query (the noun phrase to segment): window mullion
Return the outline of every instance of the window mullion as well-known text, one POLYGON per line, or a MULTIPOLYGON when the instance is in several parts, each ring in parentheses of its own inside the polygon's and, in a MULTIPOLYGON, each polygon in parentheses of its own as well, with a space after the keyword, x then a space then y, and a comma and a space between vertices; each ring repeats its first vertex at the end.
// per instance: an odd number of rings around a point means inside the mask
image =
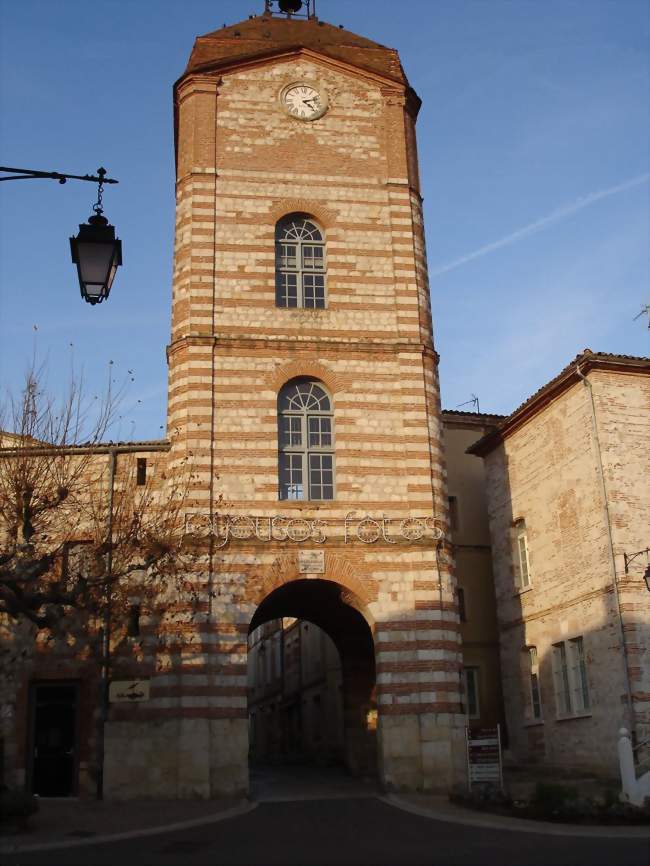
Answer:
POLYGON ((301 430, 302 452, 303 484, 304 498, 310 501, 311 497, 309 471, 309 460, 308 458, 309 450, 307 414, 305 410, 301 415, 301 430))
POLYGON ((297 271, 297 278, 299 301, 299 307, 304 309, 304 297, 303 274, 303 242, 298 242, 297 247, 296 263, 297 271))
POLYGON ((305 449, 302 453, 303 476, 304 480, 303 485, 303 489, 306 494, 304 498, 311 501, 311 488, 309 474, 309 452, 305 449))

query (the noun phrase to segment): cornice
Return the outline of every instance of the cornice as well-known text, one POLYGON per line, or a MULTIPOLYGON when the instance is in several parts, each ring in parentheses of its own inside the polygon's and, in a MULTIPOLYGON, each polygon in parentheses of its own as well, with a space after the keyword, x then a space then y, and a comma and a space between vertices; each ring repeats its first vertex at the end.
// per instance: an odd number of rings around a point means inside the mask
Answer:
POLYGON ((311 337, 299 337, 295 339, 277 338, 279 339, 238 337, 194 334, 184 336, 172 341, 166 348, 167 360, 175 353, 191 346, 222 346, 234 349, 268 348, 279 349, 288 353, 307 350, 313 355, 318 355, 318 350, 346 350, 382 354, 389 352, 395 354, 406 352, 420 354, 433 360, 436 366, 439 362, 439 355, 431 346, 418 341, 411 342, 390 340, 380 341, 366 341, 318 340, 311 337))
POLYGON ((217 72, 224 74, 246 70, 273 63, 292 60, 298 55, 349 74, 359 75, 377 83, 381 86, 388 87, 397 92, 404 93, 412 89, 402 81, 387 75, 383 75, 359 64, 348 62, 304 46, 296 46, 288 49, 284 48, 272 50, 251 56, 243 56, 235 59, 217 60, 202 64, 183 74, 174 84, 174 92, 185 81, 190 79, 194 76, 217 72))

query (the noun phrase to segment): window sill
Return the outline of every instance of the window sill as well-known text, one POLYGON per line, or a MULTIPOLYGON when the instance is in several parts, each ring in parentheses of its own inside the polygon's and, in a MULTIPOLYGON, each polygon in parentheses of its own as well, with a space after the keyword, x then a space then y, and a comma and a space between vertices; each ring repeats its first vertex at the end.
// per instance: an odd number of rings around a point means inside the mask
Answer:
POLYGON ((578 719, 592 718, 592 712, 585 712, 568 715, 556 716, 555 721, 558 722, 563 722, 578 719))
POLYGON ((527 728, 535 727, 544 725, 545 720, 541 718, 539 719, 533 719, 524 721, 523 726, 527 728))
POLYGON ((330 500, 291 500, 285 499, 276 501, 275 506, 279 509, 284 510, 297 509, 301 511, 310 510, 317 511, 323 508, 327 509, 332 508, 341 507, 339 502, 334 499, 330 500))
POLYGON ((533 590, 533 587, 530 585, 527 586, 522 588, 516 588, 514 592, 513 593, 513 597, 517 597, 529 592, 533 590))
POLYGON ((322 314, 326 313, 330 308, 326 306, 324 307, 313 307, 297 306, 291 307, 275 304, 275 309, 286 312, 287 314, 304 313, 304 312, 322 314))

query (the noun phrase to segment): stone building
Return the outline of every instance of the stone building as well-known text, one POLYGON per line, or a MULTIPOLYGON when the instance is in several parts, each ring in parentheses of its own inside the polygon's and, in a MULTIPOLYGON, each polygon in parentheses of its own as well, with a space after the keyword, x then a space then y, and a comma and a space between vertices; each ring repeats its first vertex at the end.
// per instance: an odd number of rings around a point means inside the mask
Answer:
POLYGON ((457 593, 463 654, 464 704, 468 726, 482 728, 495 726, 504 722, 499 655, 499 637, 497 625, 487 505, 486 480, 484 466, 466 451, 469 447, 504 421, 502 416, 445 410, 442 414, 450 517, 450 531, 457 576, 457 593))
POLYGON ((174 93, 177 198, 169 371, 168 440, 97 448, 99 464, 123 450, 165 475, 191 474, 184 535, 197 555, 184 580, 193 600, 163 595, 141 611, 139 643, 112 646, 112 684, 139 681, 142 700, 117 699, 108 706, 103 766, 95 735, 100 693, 97 664, 70 648, 39 640, 30 668, 6 699, 2 721, 6 780, 38 789, 35 758, 42 743, 66 775, 65 794, 92 795, 100 773, 106 798, 238 796, 248 792, 249 708, 264 707, 277 691, 277 670, 258 694, 249 679, 249 644, 257 667, 261 641, 285 640, 294 656, 283 705, 305 699, 312 707, 338 693, 321 740, 355 775, 374 776, 388 789, 444 790, 466 783, 465 723, 493 725, 502 719, 499 663, 512 749, 521 760, 594 761, 611 770, 611 749, 592 746, 624 720, 628 685, 638 731, 647 730, 646 601, 635 573, 621 577, 620 555, 646 545, 647 501, 639 479, 648 459, 642 441, 647 367, 639 360, 587 354, 508 418, 441 411, 427 277, 415 128, 420 101, 408 83, 397 52, 315 18, 276 17, 268 12, 198 38, 174 93), (327 658, 325 681, 294 681, 308 630, 327 658), (537 717, 552 704, 551 654, 559 661, 555 679, 568 712, 537 717), (497 631, 485 504, 489 511, 498 607, 497 631))
MULTIPOLYGON (((251 752, 255 760, 274 762, 282 760, 337 764, 341 756, 344 739, 340 721, 342 713, 340 658, 333 643, 324 632, 312 623, 303 621, 280 620, 258 627, 249 637, 249 711, 251 719, 251 752)), ((457 411, 442 411, 449 500, 450 532, 456 566, 458 605, 463 658, 463 707, 468 725, 481 728, 503 725, 503 719, 498 639, 484 469, 482 463, 467 453, 467 448, 504 421, 505 417, 457 411)))
MULTIPOLYGON (((327 632, 340 653, 345 759, 351 772, 377 775, 388 788, 444 789, 465 779, 464 715, 461 704, 461 648, 453 560, 449 539, 436 355, 433 344, 415 136, 419 99, 410 87, 395 51, 314 18, 273 17, 269 12, 197 38, 188 66, 174 88, 177 208, 169 372, 167 467, 172 473, 189 461, 194 477, 185 531, 204 552, 188 579, 199 603, 178 611, 178 623, 154 641, 154 621, 143 615, 144 651, 128 675, 147 679, 147 701, 112 703, 105 732, 104 788, 106 797, 242 795, 248 787, 247 635, 263 623, 285 617, 309 620, 327 632)), ((82 675, 69 665, 69 678, 82 675)))
MULTIPOLYGON (((0 613, 0 783, 26 787, 42 796, 94 796, 98 783, 98 727, 101 702, 102 632, 107 622, 86 604, 81 615, 68 619, 65 630, 33 630, 25 617, 17 619, 0 613)), ((124 527, 123 517, 128 520, 126 503, 141 492, 152 502, 161 494, 166 500, 173 494, 166 473, 169 442, 155 442, 94 444, 90 454, 87 447, 56 447, 54 452, 0 431, 1 496, 7 496, 7 480, 18 478, 7 465, 17 460, 25 477, 34 478, 34 472, 52 476, 56 483, 74 479, 67 502, 45 515, 47 534, 53 539, 43 549, 56 554, 53 570, 56 579, 65 577, 98 530, 103 538, 110 501, 113 506, 113 540, 118 548, 124 527)), ((144 592, 140 576, 134 574, 127 583, 122 582, 123 592, 114 591, 110 675, 115 680, 146 678, 156 669, 160 606, 165 604, 162 581, 144 592), (139 611, 142 602, 142 642, 127 637, 127 611, 139 611)), ((117 576, 130 566, 116 549, 113 555, 113 575, 117 576)), ((4 554, 11 550, 11 539, 3 537, 6 527, 0 519, 0 551, 4 554)), ((81 563, 82 574, 89 577, 95 563, 81 563)), ((27 595, 34 585, 23 586, 27 595)), ((142 755, 150 757, 145 744, 142 755)))
POLYGON ((648 553, 626 564, 626 558, 649 547, 650 500, 650 360, 585 351, 491 432, 468 450, 484 459, 496 594, 505 710, 513 761, 518 764, 540 764, 569 772, 589 771, 614 780, 618 775, 617 732, 623 726, 635 733, 638 743, 648 739, 650 728, 650 599, 643 578, 648 553))
MULTIPOLYGON (((464 779, 464 721, 459 698, 461 655, 453 567, 447 536, 447 502, 441 436, 436 354, 433 347, 415 137, 419 100, 409 85, 395 51, 315 19, 277 18, 268 13, 200 37, 175 91, 177 174, 177 223, 169 371, 169 429, 177 432, 170 460, 192 457, 199 484, 194 492, 192 531, 212 539, 209 554, 195 580, 206 592, 205 622, 196 622, 198 649, 184 648, 182 673, 162 722, 155 681, 147 710, 114 726, 114 747, 122 756, 136 750, 154 718, 161 741, 192 741, 198 760, 178 764, 175 794, 239 793, 247 788, 246 638, 250 629, 283 615, 310 620, 328 632, 341 654, 346 752, 349 767, 359 772, 377 771, 387 786, 429 788, 464 779)), ((112 776, 117 786, 135 783, 112 776)))

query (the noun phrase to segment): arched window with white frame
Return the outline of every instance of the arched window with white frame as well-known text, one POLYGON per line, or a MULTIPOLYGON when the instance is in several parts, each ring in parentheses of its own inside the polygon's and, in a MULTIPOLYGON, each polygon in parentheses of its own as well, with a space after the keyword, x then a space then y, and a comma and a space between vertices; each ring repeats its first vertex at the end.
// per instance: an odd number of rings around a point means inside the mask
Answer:
POLYGON ((326 308, 326 254, 324 233, 307 214, 295 213, 282 218, 276 225, 276 303, 277 307, 296 308, 326 308))
POLYGON ((321 384, 315 380, 304 378, 290 381, 280 390, 278 398, 279 484, 279 499, 284 500, 332 500, 334 496, 334 424, 331 398, 321 384))

